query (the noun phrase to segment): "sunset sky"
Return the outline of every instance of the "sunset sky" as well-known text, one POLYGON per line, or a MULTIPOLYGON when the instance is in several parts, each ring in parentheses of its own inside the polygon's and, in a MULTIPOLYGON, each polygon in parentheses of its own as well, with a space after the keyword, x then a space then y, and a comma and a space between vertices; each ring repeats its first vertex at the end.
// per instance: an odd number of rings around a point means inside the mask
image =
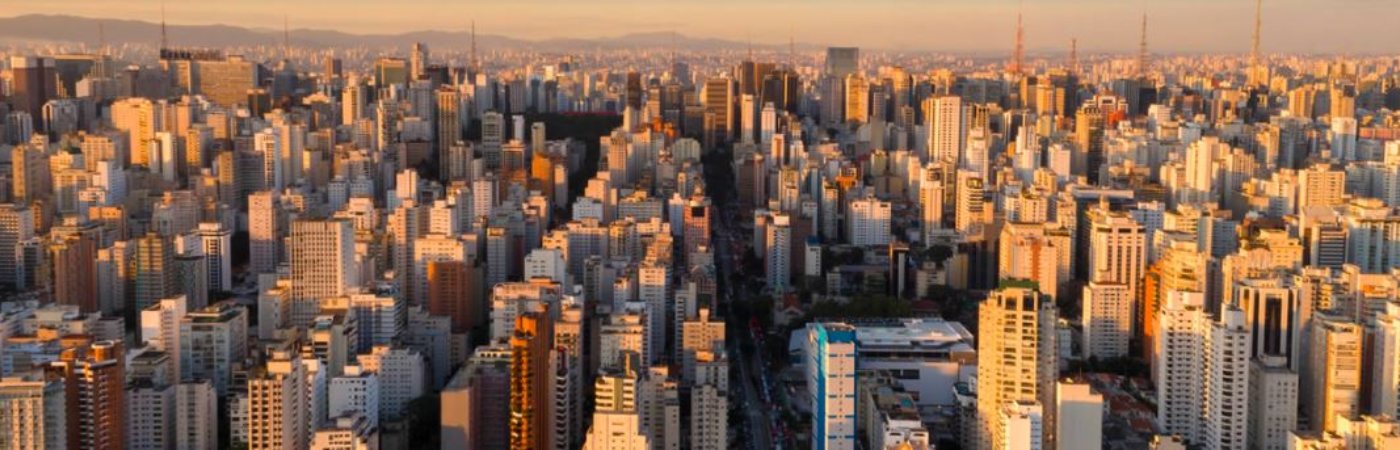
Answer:
MULTIPOLYGON (((687 35, 774 44, 786 42, 790 33, 800 42, 822 45, 839 44, 888 49, 976 51, 1009 48, 1017 9, 1024 12, 1028 48, 1033 51, 1065 49, 1073 36, 1084 50, 1135 51, 1142 12, 1149 14, 1149 43, 1156 52, 1243 52, 1248 50, 1255 1, 1249 0, 823 0, 486 0, 300 0, 166 1, 166 18, 172 24, 222 24, 279 29, 285 14, 294 28, 332 29, 355 33, 393 33, 421 30, 462 30, 475 18, 479 32, 527 39, 609 37, 635 32, 674 31, 687 35)), ((1264 47, 1266 51, 1352 53, 1400 51, 1400 0, 1265 0, 1264 47)), ((0 11, 7 15, 38 13, 159 21, 159 0, 0 0, 0 11)))

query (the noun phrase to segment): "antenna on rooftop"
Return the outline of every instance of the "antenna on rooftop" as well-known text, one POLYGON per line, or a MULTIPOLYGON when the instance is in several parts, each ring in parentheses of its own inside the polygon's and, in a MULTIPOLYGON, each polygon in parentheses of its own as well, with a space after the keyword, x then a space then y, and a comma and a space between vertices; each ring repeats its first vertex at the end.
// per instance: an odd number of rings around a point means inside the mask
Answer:
POLYGON ((479 62, 477 52, 476 31, 474 18, 471 22, 471 27, 470 38, 471 42, 470 55, 470 67, 473 74, 480 72, 479 67, 479 62))
POLYGON ((795 60, 795 42, 791 28, 790 27, 789 40, 789 69, 796 71, 795 60))
POLYGON ((289 22, 288 17, 284 12, 284 31, 283 54, 284 59, 290 59, 290 45, 289 22))
POLYGON ((1010 71, 1015 74, 1021 74, 1023 70, 1024 48, 1024 35, 1022 18, 1022 14, 1018 10, 1015 37, 1015 42, 1013 54, 1013 59, 1011 63, 1010 71))
POLYGON ((168 48, 168 39, 165 12, 165 2, 162 0, 161 5, 161 32, 160 49, 164 50, 168 48))
POLYGON ((1079 60, 1077 50, 1077 38, 1071 38, 1071 44, 1069 70, 1070 73, 1076 75, 1078 74, 1079 66, 1079 60))
POLYGON ((1147 19, 1147 15, 1145 12, 1142 17, 1140 46, 1137 67, 1137 73, 1139 78, 1146 76, 1148 65, 1148 51, 1147 28, 1148 24, 1147 19))
POLYGON ((1260 74, 1260 55, 1262 20, 1262 0, 1256 0, 1255 23, 1252 38, 1252 42, 1250 60, 1250 72, 1248 77, 1251 84, 1258 85, 1266 82, 1263 80, 1259 80, 1260 74))

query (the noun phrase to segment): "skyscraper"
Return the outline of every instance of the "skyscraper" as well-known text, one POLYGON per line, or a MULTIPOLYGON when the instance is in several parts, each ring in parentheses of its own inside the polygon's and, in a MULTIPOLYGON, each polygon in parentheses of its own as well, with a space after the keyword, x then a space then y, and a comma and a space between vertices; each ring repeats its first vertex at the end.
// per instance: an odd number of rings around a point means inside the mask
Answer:
POLYGON ((127 134, 129 140, 126 147, 129 159, 124 163, 133 166, 148 166, 150 159, 149 154, 151 143, 160 127, 160 118, 157 114, 158 110, 150 100, 142 98, 129 98, 115 101, 110 108, 111 119, 113 127, 127 134))
POLYGON ((1249 380, 1249 401, 1248 416, 1249 428, 1247 440, 1251 447, 1269 450, 1283 450, 1287 448, 1289 436, 1297 427, 1299 384, 1297 372, 1288 368, 1288 361, 1284 356, 1266 356, 1256 358, 1250 363, 1249 380))
POLYGON ((1110 359, 1127 355, 1131 336, 1133 294, 1128 285, 1111 281, 1091 281, 1083 289, 1082 302, 1083 351, 1086 358, 1110 359))
POLYGON ((314 428, 310 426, 311 415, 307 385, 307 373, 299 354, 287 344, 269 354, 267 362, 248 375, 248 449, 253 450, 266 450, 279 449, 302 450, 308 449, 310 438, 314 428))
POLYGON ((1212 324, 1206 338, 1206 348, 1207 352, 1205 386, 1204 446, 1209 449, 1235 449, 1242 450, 1249 448, 1248 441, 1249 418, 1251 414, 1249 396, 1249 362, 1250 330, 1243 311, 1237 307, 1229 306, 1222 310, 1219 320, 1212 324))
POLYGON ((1205 333, 1208 321, 1204 307, 1204 295, 1198 292, 1174 291, 1167 292, 1158 315, 1158 332, 1156 336, 1154 369, 1158 395, 1157 402, 1157 422, 1166 433, 1179 436, 1189 442, 1200 443, 1203 436, 1202 414, 1205 408, 1202 375, 1209 376, 1205 371, 1205 333))
POLYGON ((5 413, 0 415, 0 425, 8 432, 0 433, 0 446, 7 448, 46 449, 62 449, 71 448, 68 444, 67 400, 65 396, 65 383, 61 380, 45 379, 40 373, 21 376, 7 377, 0 381, 0 407, 5 413))
POLYGON ((788 215, 779 213, 772 216, 773 221, 766 226, 766 243, 764 257, 766 275, 768 288, 774 292, 783 292, 791 287, 792 239, 791 219, 788 215))
POLYGON ((90 336, 83 336, 73 346, 62 351, 57 361, 51 362, 45 369, 48 379, 59 380, 66 385, 66 441, 72 449, 115 450, 125 448, 126 425, 123 419, 127 413, 125 397, 125 360, 122 343, 113 341, 102 341, 92 342, 90 336))
POLYGON ((549 307, 542 305, 537 309, 518 315, 515 322, 515 330, 509 341, 511 352, 510 369, 510 450, 529 450, 549 447, 550 436, 548 425, 548 389, 550 384, 549 363, 549 350, 553 336, 552 321, 549 317, 549 307))
POLYGON ((854 327, 841 323, 809 323, 807 327, 804 354, 808 392, 812 395, 812 441, 814 450, 836 450, 856 448, 857 413, 856 408, 856 331, 854 327))
POLYGON ((963 122, 963 109, 961 96, 940 96, 926 99, 924 105, 925 126, 928 134, 928 152, 927 156, 930 161, 940 161, 956 165, 962 150, 963 122))
POLYGON ((134 280, 134 307, 139 311, 157 303, 162 299, 174 296, 179 292, 177 283, 174 246, 170 239, 152 232, 136 239, 134 280))
MULTIPOLYGON (((594 400, 596 404, 591 427, 585 439, 583 449, 588 450, 647 450, 653 447, 643 429, 639 398, 638 373, 635 367, 631 362, 620 367, 607 370, 598 377, 594 386, 594 400)), ((637 355, 633 354, 627 360, 634 361, 637 355)))
POLYGON ((1342 317, 1324 314, 1314 315, 1312 323, 1310 353, 1301 376, 1301 411, 1307 414, 1307 429, 1318 432, 1337 432, 1337 422, 1339 417, 1353 417, 1361 413, 1361 402, 1363 374, 1363 331, 1361 326, 1342 317))
POLYGON ((824 74, 839 79, 843 79, 848 75, 860 72, 859 49, 854 47, 829 47, 826 52, 825 69, 824 74))
POLYGON ((250 260, 248 269, 254 273, 273 273, 282 260, 282 233, 285 226, 280 203, 280 196, 277 191, 263 191, 248 195, 248 227, 250 260))
MULTIPOLYGON (((1014 449, 1007 440, 1008 419, 1024 415, 1008 416, 1003 414, 1006 408, 1018 405, 1033 405, 1037 409, 1048 404, 1053 405, 1054 381, 1057 375, 1054 338, 1055 320, 1054 304, 1045 300, 1030 282, 1019 281, 1003 281, 1003 286, 990 294, 979 306, 978 327, 982 332, 978 340, 978 373, 977 402, 981 449, 1014 449)), ((1043 420, 1044 429, 1055 430, 1054 420, 1044 420, 1043 410, 1037 410, 1037 420, 1043 420)), ((1054 438, 1042 433, 1028 442, 1047 442, 1054 438)))
MULTIPOLYGON (((1102 203, 1097 207, 1087 212, 1090 229, 1088 235, 1089 240, 1088 271, 1090 281, 1109 282, 1126 285, 1130 294, 1135 296, 1138 291, 1144 271, 1146 246, 1145 228, 1125 212, 1110 211, 1106 203, 1102 203)), ((1129 330, 1132 330, 1131 320, 1132 314, 1136 309, 1136 301, 1119 303, 1120 307, 1127 308, 1126 315, 1129 319, 1129 330)), ((1109 314, 1117 316, 1118 312, 1109 314)))
POLYGON ((845 112, 844 117, 847 122, 864 123, 869 120, 870 108, 870 85, 865 77, 856 73, 847 75, 844 79, 845 97, 845 112))
POLYGON ((291 271, 291 294, 295 309, 292 313, 292 324, 309 324, 311 318, 319 312, 318 300, 344 295, 347 289, 359 285, 355 264, 354 235, 349 221, 332 219, 328 220, 309 219, 293 221, 288 239, 291 271))

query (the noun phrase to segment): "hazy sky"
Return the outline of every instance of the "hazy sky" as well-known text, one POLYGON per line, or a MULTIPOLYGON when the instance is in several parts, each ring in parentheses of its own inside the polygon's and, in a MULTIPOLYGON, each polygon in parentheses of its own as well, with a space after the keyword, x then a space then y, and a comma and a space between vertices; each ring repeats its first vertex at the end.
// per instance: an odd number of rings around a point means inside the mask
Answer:
MULTIPOLYGON (((645 0, 210 0, 187 1, 168 0, 165 17, 172 24, 223 24, 280 29, 284 13, 294 28, 332 29, 358 33, 392 33, 425 29, 462 30, 475 18, 480 33, 531 39, 559 37, 604 37, 636 32, 673 31, 686 35, 775 44, 786 42, 790 33, 799 42, 826 45, 842 44, 876 48, 969 51, 1003 50, 1011 46, 1017 5, 1024 12, 1027 45, 1030 50, 1064 50, 1075 36, 1084 50, 1134 51, 1137 47, 1141 13, 1149 14, 1149 44, 1155 52, 1247 52, 1255 2, 1251 0, 645 0)), ((1400 0, 1265 0, 1264 50, 1341 53, 1400 53, 1400 0)), ((0 14, 53 13, 118 19, 159 20, 160 0, 0 0, 0 14)))

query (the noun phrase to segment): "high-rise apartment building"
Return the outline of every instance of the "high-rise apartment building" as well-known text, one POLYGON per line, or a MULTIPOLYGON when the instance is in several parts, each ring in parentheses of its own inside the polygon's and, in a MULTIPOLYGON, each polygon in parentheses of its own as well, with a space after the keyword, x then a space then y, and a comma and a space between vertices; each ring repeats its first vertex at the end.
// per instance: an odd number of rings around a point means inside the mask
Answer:
POLYGON ((1310 353, 1301 373, 1300 411, 1307 415, 1307 429, 1317 432, 1338 432, 1338 418, 1350 418, 1361 414, 1363 386, 1364 335, 1362 326, 1342 317, 1325 314, 1313 315, 1312 323, 1310 353))
POLYGON ((123 165, 148 167, 150 160, 150 149, 156 132, 160 130, 160 117, 155 104, 149 100, 144 98, 134 97, 115 101, 110 108, 112 126, 119 131, 125 132, 128 139, 127 149, 128 161, 124 161, 123 165))
POLYGON ((1205 374, 1205 332, 1208 326, 1203 293, 1173 290, 1167 292, 1157 316, 1158 330, 1154 347, 1155 360, 1153 364, 1158 395, 1157 404, 1157 422, 1165 433, 1182 437, 1189 442, 1200 443, 1203 436, 1202 414, 1205 410, 1202 378, 1205 374))
POLYGON ((926 99, 924 105, 925 126, 928 134, 928 160, 936 162, 940 161, 949 164, 957 164, 962 151, 962 139, 964 134, 962 98, 957 96, 940 96, 926 99))
POLYGON ((1134 296, 1128 285, 1107 280, 1101 282, 1092 280, 1083 288, 1082 301, 1083 353, 1086 358, 1110 359, 1127 355, 1132 334, 1132 308, 1134 296))
POLYGON ((1056 383, 1056 404, 1057 430, 1046 430, 1047 433, 1053 431, 1057 448, 1068 449, 1090 449, 1101 448, 1103 437, 1102 427, 1104 406, 1103 396, 1093 391, 1088 383, 1063 380, 1056 383))
POLYGON ((282 250, 282 231, 285 227, 281 205, 280 195, 275 191, 264 191, 251 194, 248 198, 248 227, 250 260, 248 269, 254 273, 274 273, 283 259, 282 250))
POLYGON ((0 434, 0 446, 15 449, 70 449, 68 444, 67 399, 65 395, 65 385, 62 380, 46 379, 40 374, 28 374, 0 379, 0 409, 6 412, 0 415, 0 424, 6 432, 0 434))
POLYGON ((175 296, 179 292, 177 282, 174 245, 170 239, 155 233, 149 233, 135 240, 135 252, 134 273, 130 275, 134 281, 134 306, 139 311, 157 303, 162 299, 175 296))
POLYGON ((318 300, 345 295, 348 288, 358 286, 358 272, 355 265, 355 245, 353 229, 349 221, 333 219, 329 220, 310 219, 293 221, 287 241, 291 271, 291 293, 295 309, 292 314, 292 324, 309 324, 311 318, 319 312, 318 300), (305 308, 297 308, 296 304, 304 304, 305 308))
MULTIPOLYGON (((1046 429, 1054 430, 1054 420, 1045 420, 1042 405, 1053 405, 1054 381, 1058 373, 1056 368, 1055 321, 1054 305, 1041 295, 1030 283, 1022 281, 1003 281, 1003 286, 990 294, 979 306, 978 323, 982 334, 978 340, 978 373, 977 402, 981 449, 1011 449, 1014 442, 1006 440, 1011 419, 1024 420, 1030 417, 1020 412, 1011 416, 1004 414, 1007 409, 1022 405, 1034 405, 1036 421, 1042 422, 1046 429)), ((1041 433, 1028 442, 1052 440, 1041 433)))
POLYGON ((858 246, 883 246, 888 244, 891 236, 890 228, 891 220, 891 203, 870 196, 853 200, 849 203, 847 219, 848 226, 847 234, 850 244, 858 246))
POLYGON ((790 217, 786 214, 779 213, 772 216, 772 222, 765 227, 766 236, 764 258, 767 287, 774 292, 783 292, 791 287, 792 241, 792 230, 790 217))
POLYGON ((855 449, 857 445, 856 364, 856 331, 854 327, 841 323, 808 323, 804 348, 807 388, 812 398, 812 449, 829 450, 855 449))
POLYGON ((1249 364, 1250 330, 1243 311, 1230 305, 1222 310, 1219 319, 1212 324, 1206 336, 1205 393, 1204 447, 1211 450, 1230 449, 1243 450, 1249 448, 1248 441, 1249 418, 1251 414, 1249 397, 1250 387, 1249 364))
POLYGON ((308 375, 299 355, 289 344, 270 353, 267 361, 248 375, 247 393, 248 397, 247 445, 250 450, 270 450, 275 449, 304 450, 309 448, 311 433, 315 431, 311 424, 312 417, 307 384, 308 375))
POLYGON ((64 349, 57 360, 48 364, 45 369, 48 379, 58 380, 65 385, 66 405, 64 410, 67 416, 65 429, 68 448, 79 449, 114 450, 125 448, 127 431, 124 418, 127 413, 125 390, 125 357, 122 343, 114 341, 101 341, 93 342, 85 336, 71 347, 64 349))
POLYGON ((514 330, 509 341, 511 351, 510 372, 510 450, 525 450, 545 448, 549 445, 548 420, 548 405, 550 380, 549 367, 549 350, 553 336, 552 321, 549 317, 549 307, 541 305, 538 309, 524 313, 516 317, 514 330))
MULTIPOLYGON (((600 374, 595 382, 594 389, 595 410, 591 427, 585 439, 583 448, 587 450, 649 450, 653 447, 643 427, 639 397, 638 374, 634 364, 625 364, 621 367, 608 370, 600 374)), ((637 355, 633 355, 629 360, 635 360, 637 355)))
POLYGON ((1249 372, 1249 385, 1248 430, 1247 441, 1251 447, 1263 450, 1284 450, 1288 448, 1289 436, 1297 428, 1299 384, 1298 373, 1288 367, 1288 358, 1281 356, 1270 356, 1266 355, 1251 360, 1249 372))
MULTIPOLYGON (((1129 291, 1135 298, 1144 273, 1146 245, 1145 228, 1125 212, 1110 211, 1105 203, 1087 212, 1089 217, 1088 250, 1088 275, 1090 281, 1108 282, 1126 285, 1129 291)), ((1127 317, 1132 318, 1137 306, 1137 300, 1119 305, 1127 308, 1127 317)))

